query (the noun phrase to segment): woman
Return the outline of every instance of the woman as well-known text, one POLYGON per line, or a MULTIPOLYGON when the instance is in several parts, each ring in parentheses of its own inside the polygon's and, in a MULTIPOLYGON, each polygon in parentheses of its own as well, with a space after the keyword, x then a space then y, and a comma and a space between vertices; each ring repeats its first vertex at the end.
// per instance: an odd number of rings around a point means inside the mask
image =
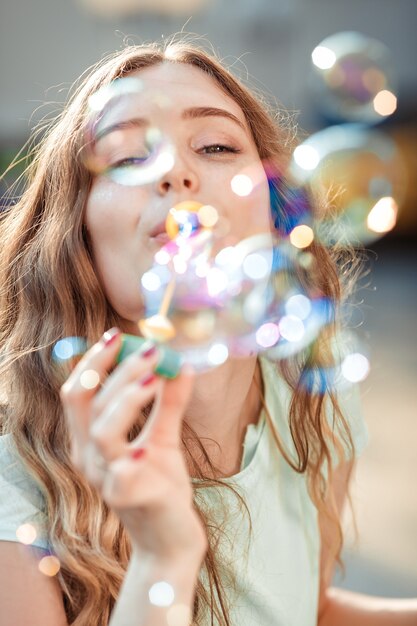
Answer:
MULTIPOLYGON (((2 428, 3 520, 0 537, 0 598, 7 609, 0 624, 152 625, 193 624, 359 625, 416 624, 417 606, 388 603, 328 588, 341 545, 340 514, 355 459, 367 437, 353 401, 339 398, 331 391, 314 395, 303 383, 303 372, 319 370, 327 354, 324 332, 311 351, 275 366, 255 356, 230 360, 206 374, 195 376, 185 368, 175 380, 165 381, 153 372, 160 354, 152 343, 115 367, 122 331, 135 334, 143 309, 136 281, 158 250, 157 232, 170 207, 183 200, 195 200, 218 207, 237 239, 268 227, 271 193, 262 163, 266 160, 282 170, 291 150, 290 129, 276 124, 261 103, 214 58, 185 42, 173 41, 164 46, 130 47, 108 58, 91 71, 37 151, 26 193, 2 221, 1 283, 3 288, 1 310, 2 384, 5 401, 2 428), (127 75, 141 78, 150 88, 162 91, 171 100, 171 136, 178 154, 173 168, 152 184, 128 187, 88 170, 80 156, 85 135, 87 98, 102 86, 127 75), (58 338, 81 335, 93 344, 65 382, 60 380, 50 354, 58 338), (247 200, 231 194, 230 179, 250 165, 259 174, 256 225, 247 200), (54 579, 38 573, 38 560, 52 552, 59 559, 60 571, 54 579), (16 528, 29 520, 39 533, 29 548, 16 543, 16 528), (104 384, 85 389, 82 375, 92 369, 104 384), (159 583, 169 596, 154 599, 159 583), (21 598, 21 578, 30 582, 21 598)), ((337 303, 342 295, 335 263, 321 245, 313 243, 309 249, 317 259, 316 288, 337 303)), ((286 195, 283 184, 274 194, 286 195)))

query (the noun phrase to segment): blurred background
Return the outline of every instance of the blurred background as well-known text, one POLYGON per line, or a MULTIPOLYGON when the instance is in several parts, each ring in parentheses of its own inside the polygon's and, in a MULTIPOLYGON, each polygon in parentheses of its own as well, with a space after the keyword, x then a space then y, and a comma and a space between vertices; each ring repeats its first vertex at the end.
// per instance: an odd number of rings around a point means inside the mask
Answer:
MULTIPOLYGON (((366 123, 365 138, 375 133, 398 154, 399 176, 380 172, 365 180, 371 201, 387 197, 395 218, 375 236, 362 239, 368 251, 368 276, 362 280, 357 297, 359 306, 358 330, 369 351, 371 367, 368 377, 361 384, 364 412, 371 439, 359 461, 353 491, 360 542, 354 543, 350 516, 345 517, 348 537, 345 553, 347 568, 346 577, 336 576, 337 584, 359 592, 396 597, 417 596, 417 498, 415 484, 417 473, 417 328, 416 249, 417 227, 417 194, 415 184, 417 159, 416 0, 248 0, 33 0, 5 0, 0 7, 0 168, 3 172, 39 120, 56 112, 65 99, 69 86, 86 68, 107 53, 131 43, 159 40, 183 29, 206 37, 241 78, 265 92, 294 114, 307 137, 331 125, 358 122, 366 123), (382 96, 382 105, 356 88, 359 79, 382 96), (366 39, 344 38, 329 39, 337 33, 358 32, 366 39), (381 50, 371 42, 383 43, 381 50)), ((0 190, 3 195, 14 174, 8 175, 0 190)), ((335 146, 332 163, 341 161, 335 146)))

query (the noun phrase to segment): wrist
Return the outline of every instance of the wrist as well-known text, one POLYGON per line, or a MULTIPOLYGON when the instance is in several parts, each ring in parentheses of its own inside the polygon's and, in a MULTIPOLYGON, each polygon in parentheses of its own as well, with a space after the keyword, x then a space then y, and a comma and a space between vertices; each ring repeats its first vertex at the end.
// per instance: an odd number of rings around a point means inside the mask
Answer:
POLYGON ((137 568, 145 569, 152 573, 153 578, 159 574, 178 578, 186 576, 188 579, 192 574, 197 577, 204 560, 204 554, 192 553, 171 555, 164 557, 143 551, 139 548, 133 548, 130 560, 130 566, 137 568))

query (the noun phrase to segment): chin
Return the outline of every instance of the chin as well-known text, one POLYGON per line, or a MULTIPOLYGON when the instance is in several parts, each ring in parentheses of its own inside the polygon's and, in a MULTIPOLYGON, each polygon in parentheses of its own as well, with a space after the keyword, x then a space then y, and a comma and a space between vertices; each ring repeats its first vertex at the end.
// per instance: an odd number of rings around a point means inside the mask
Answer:
POLYGON ((138 314, 137 318, 133 319, 133 317, 129 316, 129 319, 125 317, 119 317, 119 326, 122 331, 127 334, 140 335, 138 324, 138 320, 142 318, 143 313, 138 314))

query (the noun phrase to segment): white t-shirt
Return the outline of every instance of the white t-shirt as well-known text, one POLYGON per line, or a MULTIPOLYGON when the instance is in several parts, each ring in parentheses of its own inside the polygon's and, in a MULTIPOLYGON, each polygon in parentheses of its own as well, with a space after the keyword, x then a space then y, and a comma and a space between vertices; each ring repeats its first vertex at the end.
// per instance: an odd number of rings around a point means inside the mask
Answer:
MULTIPOLYGON (((238 626, 251 626, 255 623, 274 626, 316 626, 318 601, 320 541, 317 512, 308 494, 305 476, 297 473, 287 464, 276 446, 262 410, 258 424, 248 426, 245 438, 243 458, 240 473, 222 480, 236 487, 245 500, 250 513, 252 531, 249 538, 249 525, 248 516, 236 497, 229 489, 212 487, 199 490, 198 502, 224 529, 216 553, 227 570, 234 571, 236 594, 226 582, 232 624, 238 626)), ((32 545, 48 549, 45 506, 41 493, 14 453, 10 435, 0 437, 0 540, 17 541, 16 530, 20 525, 29 522, 37 528, 38 536, 32 545)), ((260 358, 266 403, 287 451, 294 451, 287 420, 291 392, 285 382, 277 375, 275 366, 265 359, 260 358)), ((340 399, 343 411, 350 423, 357 454, 362 451, 368 441, 368 432, 361 413, 358 393, 354 388, 351 393, 340 399)), ((207 614, 204 624, 212 624, 207 614)))

